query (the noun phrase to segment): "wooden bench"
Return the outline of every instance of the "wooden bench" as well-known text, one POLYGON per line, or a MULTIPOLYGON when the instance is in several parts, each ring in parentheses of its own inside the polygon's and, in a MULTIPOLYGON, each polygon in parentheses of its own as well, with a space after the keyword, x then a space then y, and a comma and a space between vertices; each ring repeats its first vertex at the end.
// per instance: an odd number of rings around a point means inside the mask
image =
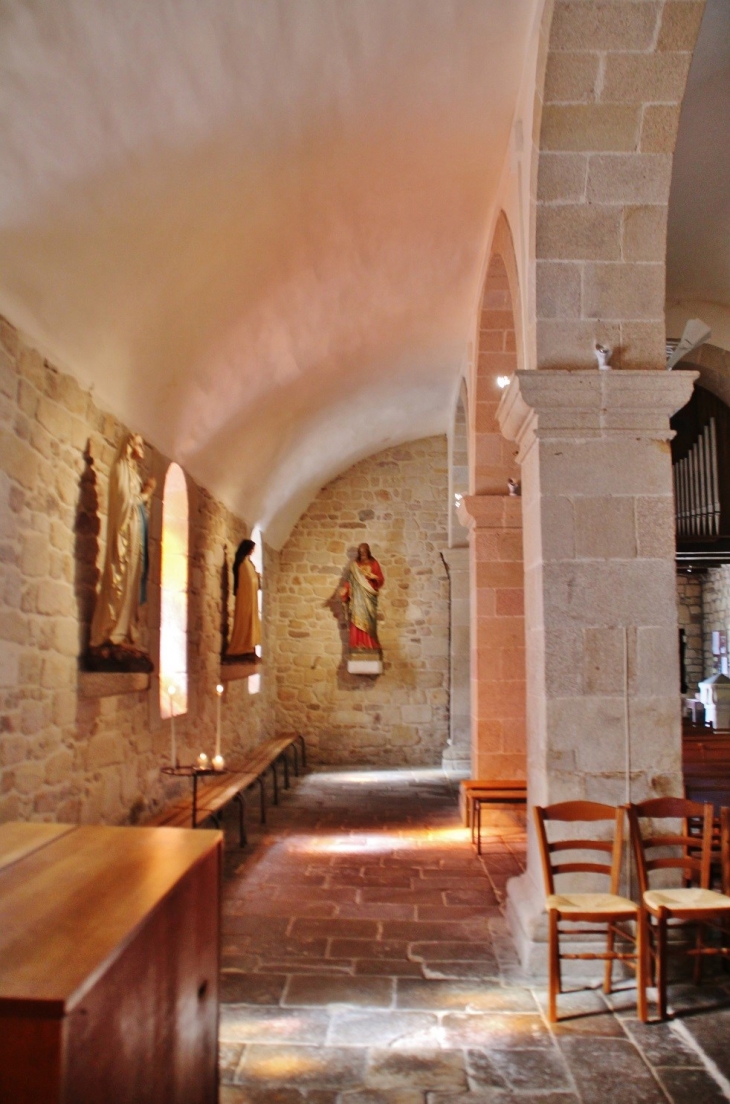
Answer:
POLYGON ((481 811, 483 805, 526 805, 527 792, 525 779, 471 779, 460 782, 460 804, 463 820, 466 826, 470 826, 472 843, 476 845, 478 855, 482 852, 481 839, 481 811))
POLYGON ((202 776, 198 781, 197 800, 194 808, 193 794, 178 799, 166 806, 147 821, 148 825, 172 827, 197 827, 211 818, 219 828, 223 809, 233 801, 238 805, 240 846, 244 847, 247 841, 245 827, 245 791, 258 783, 260 794, 261 823, 266 822, 266 807, 264 778, 269 768, 272 773, 274 804, 278 804, 279 790, 277 763, 283 764, 285 789, 289 787, 289 762, 286 753, 293 752, 295 774, 299 775, 299 759, 301 751, 301 765, 306 767, 306 750, 303 736, 295 734, 276 737, 260 745, 251 751, 239 769, 215 775, 202 776))

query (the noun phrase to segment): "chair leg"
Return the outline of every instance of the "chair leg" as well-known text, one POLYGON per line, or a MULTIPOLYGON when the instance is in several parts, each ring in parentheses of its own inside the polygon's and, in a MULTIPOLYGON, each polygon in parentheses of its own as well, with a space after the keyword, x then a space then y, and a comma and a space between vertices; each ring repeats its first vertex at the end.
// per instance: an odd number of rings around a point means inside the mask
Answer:
MULTIPOLYGON (((612 980, 613 960, 611 957, 607 957, 605 964, 603 989, 605 994, 610 994, 612 990, 612 980)), ((609 922, 607 929, 607 934, 606 951, 607 955, 612 955, 614 950, 615 932, 613 925, 609 922)))
POLYGON ((558 927, 559 915, 557 910, 553 909, 549 913, 549 997, 548 1018, 551 1023, 557 1022, 557 996, 561 990, 561 974, 559 944, 559 931, 558 927))
POLYGON ((660 1020, 666 1019, 667 958, 667 915, 665 909, 660 909, 656 927, 656 978, 658 1014, 660 1020))
POLYGON ((636 927, 636 944, 637 960, 636 967, 637 989, 637 1014, 640 1022, 646 1023, 648 1018, 646 988, 647 990, 648 942, 647 919, 645 910, 640 907, 636 927))
POLYGON ((702 976, 703 956, 702 952, 704 945, 703 935, 704 933, 704 925, 698 922, 695 940, 695 951, 697 952, 694 957, 693 976, 693 983, 698 986, 701 984, 702 976))

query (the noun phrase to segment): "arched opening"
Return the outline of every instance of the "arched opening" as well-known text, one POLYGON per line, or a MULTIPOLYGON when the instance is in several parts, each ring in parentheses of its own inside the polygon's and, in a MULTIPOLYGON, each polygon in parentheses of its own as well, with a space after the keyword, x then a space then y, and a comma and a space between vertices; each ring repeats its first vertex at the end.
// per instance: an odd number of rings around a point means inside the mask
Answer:
POLYGON ((520 305, 516 264, 510 228, 503 213, 496 224, 480 307, 477 355, 470 395, 474 399, 470 409, 470 493, 465 502, 470 527, 471 657, 471 765, 474 778, 520 778, 525 774, 525 665, 524 580, 521 501, 517 494, 519 476, 515 445, 502 435, 496 418, 503 385, 519 367, 515 307, 520 305))
POLYGON ((188 621, 188 496, 185 476, 179 465, 172 463, 168 469, 164 484, 161 559, 160 681, 160 712, 163 719, 187 712, 188 702, 188 667, 187 644, 188 621))
MULTIPOLYGON (((255 543, 255 547, 251 555, 251 562, 260 576, 261 582, 257 597, 259 617, 263 627, 263 585, 264 563, 263 538, 261 529, 257 526, 251 531, 251 538, 255 543)), ((259 693, 261 689, 261 672, 248 676, 248 690, 249 694, 259 693)), ((263 653, 261 644, 255 646, 256 655, 261 657, 263 653)))

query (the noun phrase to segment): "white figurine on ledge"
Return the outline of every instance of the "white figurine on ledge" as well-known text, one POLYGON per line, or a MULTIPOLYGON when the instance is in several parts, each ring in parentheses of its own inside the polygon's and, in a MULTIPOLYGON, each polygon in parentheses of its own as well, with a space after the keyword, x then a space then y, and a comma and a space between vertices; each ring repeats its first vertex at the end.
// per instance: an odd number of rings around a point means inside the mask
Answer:
POLYGON ((595 348, 595 354, 598 364, 599 370, 607 370, 612 367, 609 363, 613 350, 611 347, 606 346, 596 343, 595 348))

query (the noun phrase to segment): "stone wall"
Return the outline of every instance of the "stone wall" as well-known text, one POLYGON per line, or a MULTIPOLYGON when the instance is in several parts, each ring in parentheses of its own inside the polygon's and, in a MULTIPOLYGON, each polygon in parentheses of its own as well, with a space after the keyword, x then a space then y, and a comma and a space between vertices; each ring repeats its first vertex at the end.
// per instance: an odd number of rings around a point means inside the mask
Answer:
POLYGON ((312 761, 378 765, 439 764, 448 736, 448 579, 439 552, 447 546, 448 484, 446 438, 434 437, 386 450, 358 464, 325 487, 302 516, 281 554, 276 613, 276 661, 279 690, 278 727, 303 731, 312 761), (379 635, 383 650, 384 673, 378 677, 348 675, 346 668, 347 629, 338 593, 345 566, 363 540, 369 543, 386 576, 379 602, 379 635))
POLYGON ((685 631, 685 659, 684 666, 687 682, 687 696, 693 696, 697 689, 697 684, 704 676, 703 641, 703 602, 701 578, 697 575, 690 575, 680 572, 677 576, 677 599, 679 628, 685 631))
MULTIPOLYGON (((13 327, 0 319, 0 820, 29 819, 116 823, 140 819, 164 797, 159 768, 169 759, 169 722, 160 720, 157 679, 153 675, 149 689, 89 697, 89 680, 79 673, 79 657, 85 647, 104 548, 108 474, 118 444, 127 429, 98 407, 73 378, 54 369, 20 339, 13 327)), ((208 493, 188 478, 190 519, 189 632, 189 712, 176 723, 182 761, 213 745, 222 620, 222 574, 225 545, 229 567, 236 543, 247 534, 246 527, 208 493)), ((229 683, 223 708, 223 751, 230 759, 271 732, 275 691, 274 671, 264 668, 261 694, 249 696, 247 680, 229 683)), ((142 641, 155 659, 159 646, 161 497, 168 461, 146 443, 143 476, 155 475, 158 486, 150 508, 150 598, 141 618, 142 641)), ((275 586, 276 556, 268 555, 267 581, 275 586)), ((113 676, 113 690, 124 685, 125 676, 113 676)))
POLYGON ((702 627, 704 662, 704 677, 708 677, 719 670, 719 664, 712 652, 712 631, 721 631, 730 633, 730 565, 725 565, 707 571, 702 583, 702 606, 703 616, 702 627))

